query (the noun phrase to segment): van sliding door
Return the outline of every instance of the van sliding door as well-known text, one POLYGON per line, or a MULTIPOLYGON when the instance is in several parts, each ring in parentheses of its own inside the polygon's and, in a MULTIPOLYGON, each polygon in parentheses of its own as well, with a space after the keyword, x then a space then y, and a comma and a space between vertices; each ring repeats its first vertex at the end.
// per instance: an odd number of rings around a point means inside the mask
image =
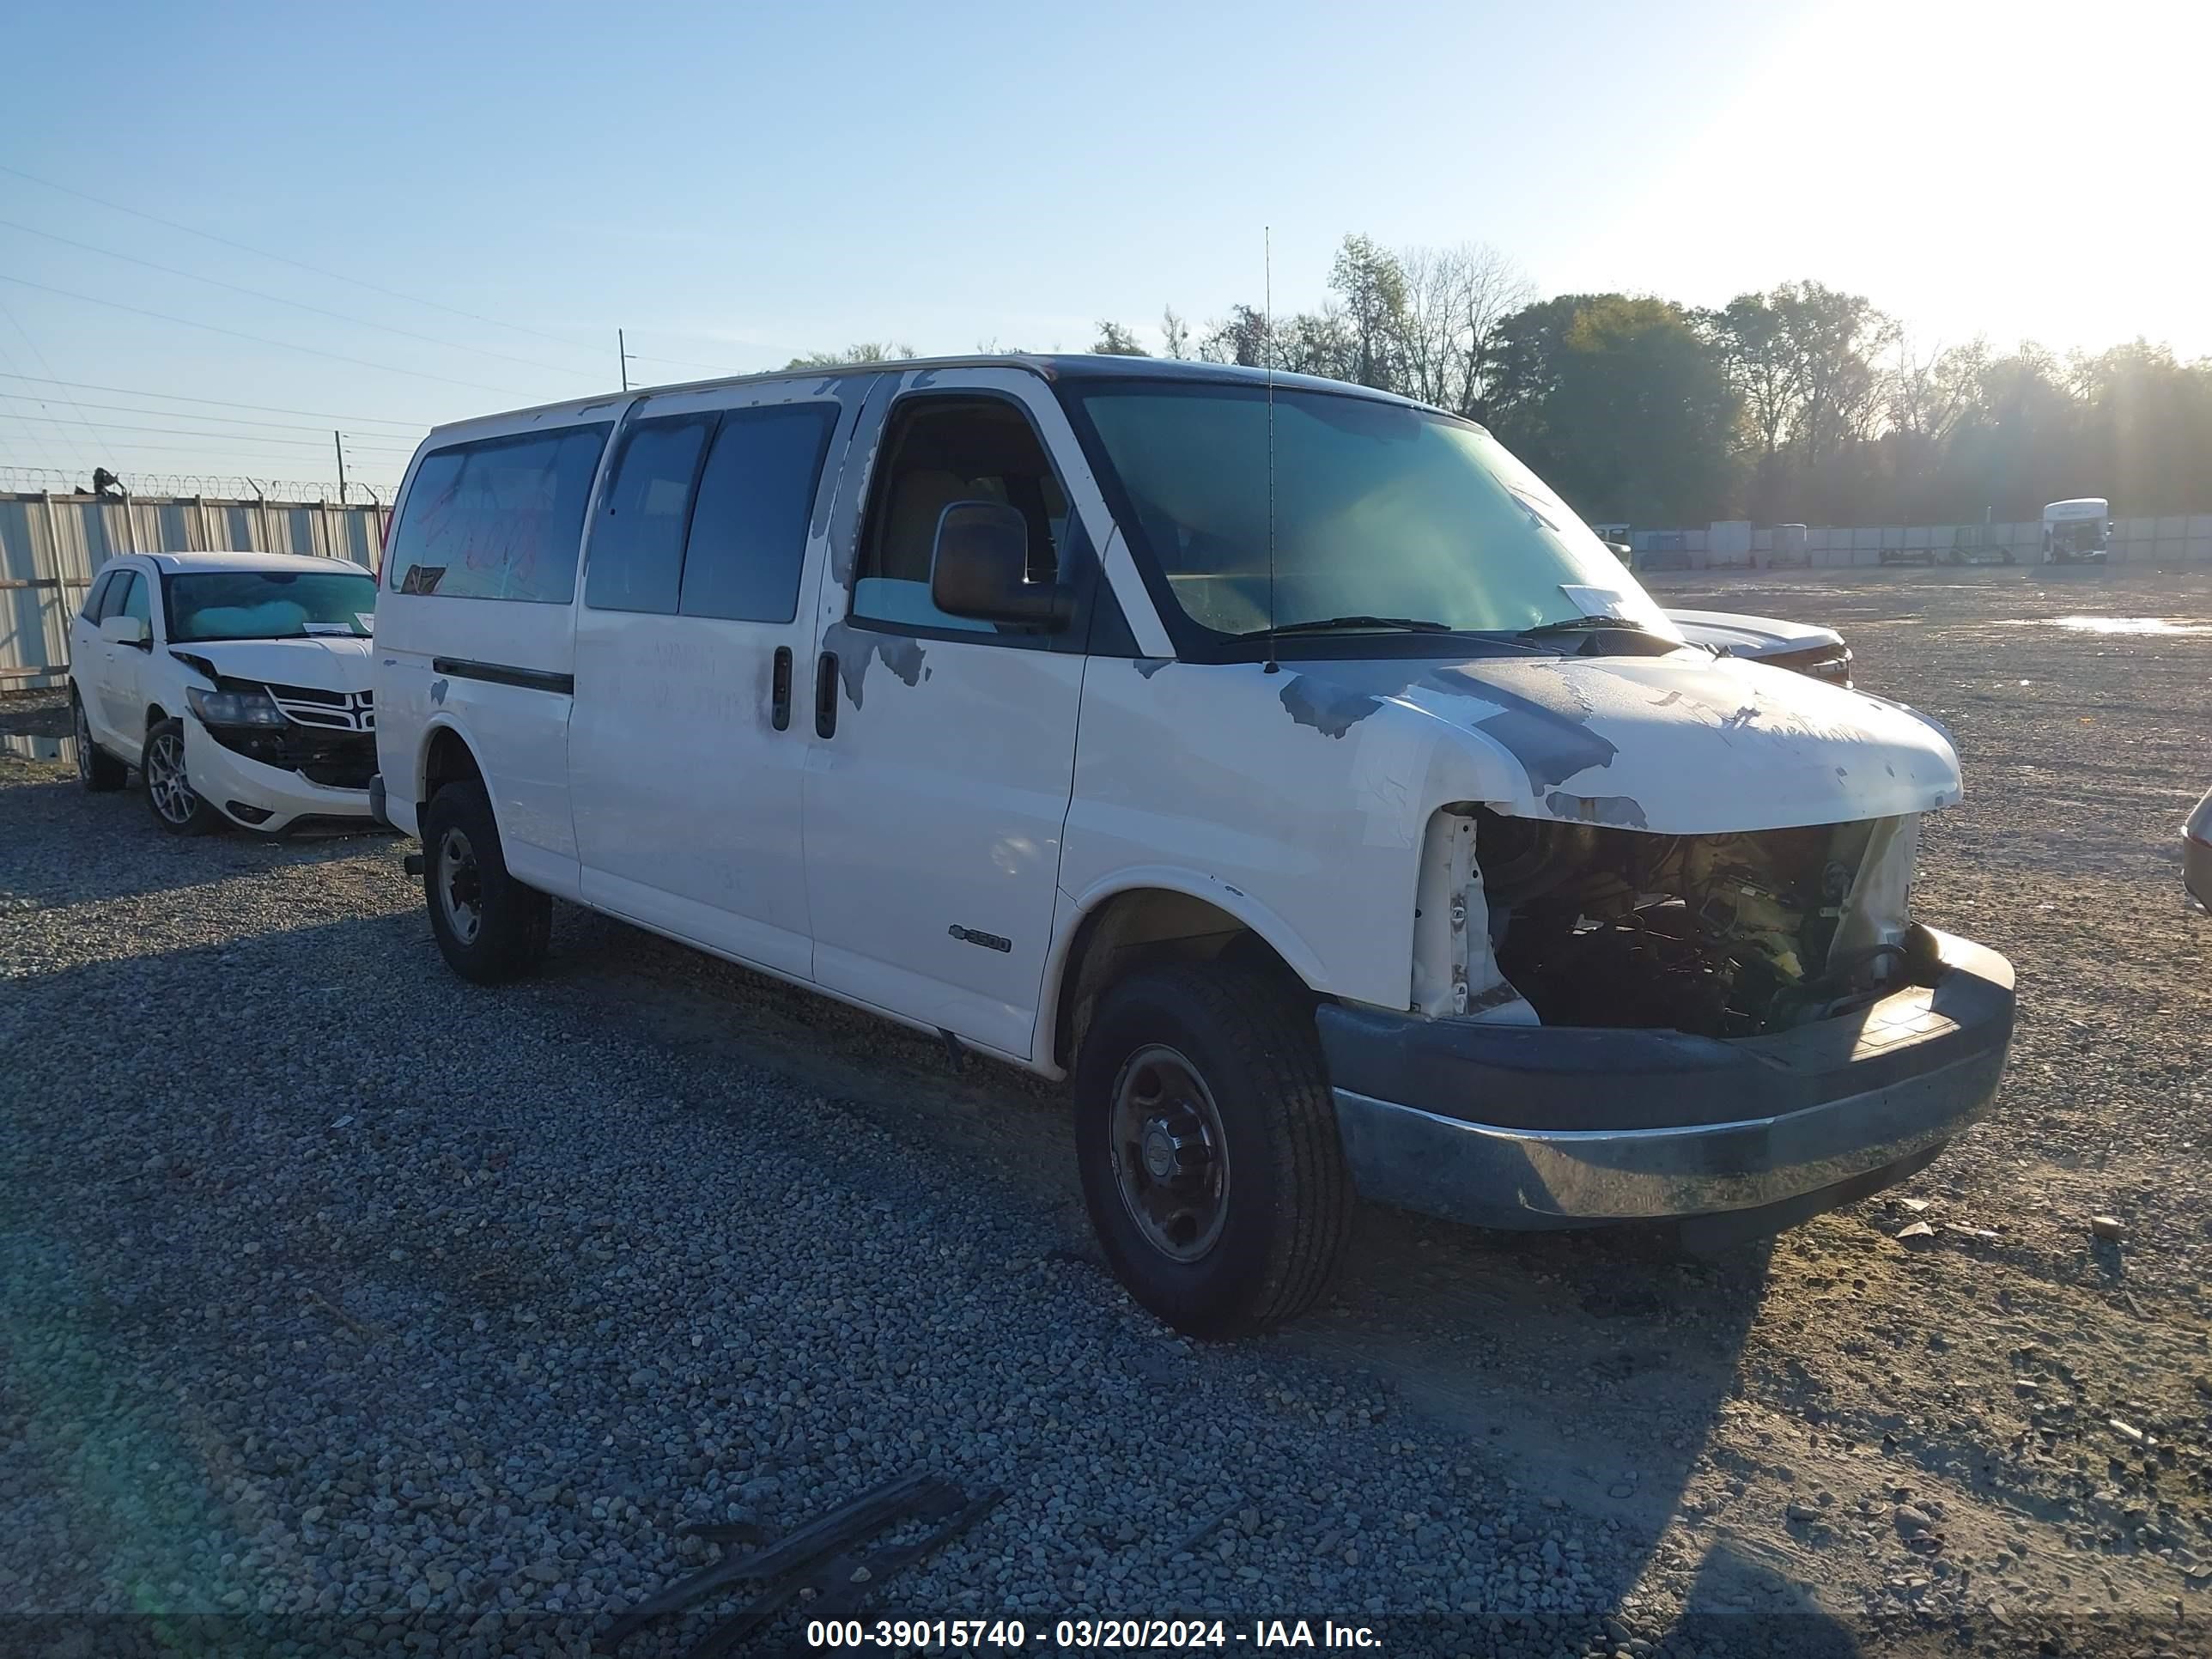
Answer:
POLYGON ((709 390, 647 399, 624 425, 590 531, 576 635, 576 682, 568 754, 586 902, 724 953, 797 978, 811 976, 811 940, 802 848, 800 780, 810 720, 793 691, 811 644, 812 596, 829 492, 869 378, 709 390))

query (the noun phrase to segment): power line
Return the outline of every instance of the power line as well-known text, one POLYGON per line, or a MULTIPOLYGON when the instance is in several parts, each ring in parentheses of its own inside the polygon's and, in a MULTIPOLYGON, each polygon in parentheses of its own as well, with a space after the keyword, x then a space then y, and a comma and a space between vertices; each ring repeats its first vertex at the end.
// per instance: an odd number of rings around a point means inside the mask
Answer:
MULTIPOLYGON (((281 457, 256 445, 206 443, 169 445, 131 440, 103 444, 103 452, 176 453, 201 455, 251 453, 267 459, 280 459, 285 461, 296 461, 301 458, 288 451, 281 457)), ((395 477, 405 469, 403 463, 395 459, 386 463, 395 477)), ((92 469, 88 466, 72 470, 88 471, 92 469)))
POLYGON ((475 313, 437 301, 394 290, 360 278, 317 266, 168 219, 106 200, 11 167, 0 164, 0 172, 99 205, 307 271, 408 302, 421 305, 483 324, 537 336, 574 350, 595 352, 599 349, 542 330, 475 313))
POLYGON ((70 386, 79 390, 206 404, 213 407, 256 410, 262 412, 293 414, 349 424, 375 423, 427 428, 432 422, 307 410, 207 398, 134 388, 122 388, 85 383, 53 380, 15 374, 0 374, 0 379, 70 386))
MULTIPOLYGON (((42 447, 46 447, 49 459, 67 459, 59 446, 40 434, 37 441, 42 447)), ((13 355, 3 343, 0 343, 0 362, 9 366, 9 378, 29 378, 13 374, 12 370, 15 360, 13 355)), ((44 408, 45 404, 41 403, 40 407, 44 408)))
MULTIPOLYGON (((94 430, 140 432, 173 436, 203 436, 237 442, 319 448, 327 447, 329 434, 313 440, 270 437, 258 434, 228 433, 187 428, 145 426, 125 423, 84 422, 94 430)), ((32 416, 0 410, 0 419, 31 422, 52 422, 52 416, 32 416)), ((388 447, 370 445, 363 448, 386 453, 412 454, 412 447, 388 447)))
MULTIPOLYGON (((32 352, 33 360, 51 375, 52 368, 37 343, 4 301, 0 301, 0 314, 3 314, 32 352)), ((64 433, 63 436, 71 449, 76 447, 74 435, 64 433)), ((62 399, 74 405, 75 398, 64 391, 62 399)), ((82 410, 78 416, 82 422, 82 410)))
POLYGON ((517 396, 532 396, 512 388, 463 380, 334 353, 99 298, 0 272, 1 281, 181 325, 190 326, 260 343, 386 372, 408 375, 471 389, 517 396))
MULTIPOLYGON (((219 435, 217 441, 191 442, 179 446, 166 445, 139 438, 97 439, 102 453, 112 449, 154 449, 179 453, 250 452, 269 456, 279 453, 270 445, 273 441, 239 441, 219 435)), ((404 453, 380 451, 376 457, 380 463, 396 465, 404 465, 404 453)), ((288 441, 283 446, 287 459, 296 460, 300 456, 289 453, 295 447, 288 441)), ((199 434, 172 433, 168 435, 192 439, 199 434)), ((0 433, 0 442, 15 434, 0 433)), ((308 448, 328 448, 325 446, 307 445, 308 448)))
MULTIPOLYGON (((193 410, 169 410, 140 404, 111 404, 95 402, 85 403, 71 401, 76 409, 155 415, 169 419, 185 419, 231 425, 267 428, 274 430, 328 433, 331 427, 312 426, 295 422, 280 422, 207 414, 193 410)), ((44 403, 40 393, 0 391, 0 399, 44 403)), ((361 434, 368 438, 403 439, 406 434, 400 433, 372 432, 361 434)), ((341 417, 333 422, 342 427, 345 423, 341 417)))
POLYGON ((289 306, 311 313, 429 343, 447 349, 458 349, 562 374, 584 375, 587 371, 441 339, 412 331, 334 311, 172 267, 6 220, 0 220, 0 228, 20 231, 167 275, 191 280, 271 303, 289 306))

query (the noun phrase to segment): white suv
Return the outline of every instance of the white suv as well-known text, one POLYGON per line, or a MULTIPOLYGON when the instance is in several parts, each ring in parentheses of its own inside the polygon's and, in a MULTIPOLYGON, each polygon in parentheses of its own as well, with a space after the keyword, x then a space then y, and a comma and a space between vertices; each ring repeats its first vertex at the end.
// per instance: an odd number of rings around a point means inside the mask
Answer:
POLYGON ((1498 1226, 1543 1227, 1667 1216, 1709 1238, 1776 1228, 1910 1174, 1990 1103, 2014 1021, 2012 973, 2002 957, 1908 916, 1919 816, 1959 798, 1958 757, 1942 729, 1896 702, 1692 647, 1574 514, 1476 424, 1363 387, 1206 365, 1083 356, 864 365, 598 398, 437 429, 404 483, 377 611, 378 801, 410 834, 436 941, 457 972, 487 981, 527 971, 547 945, 551 896, 578 902, 1073 1085, 1081 1182, 1108 1259, 1142 1304, 1194 1334, 1255 1328, 1310 1304, 1343 1247, 1354 1194, 1498 1226))
POLYGON ((368 784, 376 767, 369 656, 376 593, 374 579, 357 564, 286 554, 228 553, 125 555, 103 566, 71 628, 70 688, 79 777, 93 791, 120 789, 131 767, 140 769, 155 821, 170 833, 192 836, 229 823, 271 834, 312 824, 369 823, 368 784))

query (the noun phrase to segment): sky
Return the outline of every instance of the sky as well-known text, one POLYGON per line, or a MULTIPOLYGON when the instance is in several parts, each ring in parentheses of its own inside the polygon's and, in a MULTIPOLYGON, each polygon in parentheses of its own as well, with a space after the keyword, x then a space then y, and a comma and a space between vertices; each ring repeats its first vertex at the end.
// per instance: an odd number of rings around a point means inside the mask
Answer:
POLYGON ((622 328, 635 384, 748 371, 868 338, 938 352, 1086 348, 1109 318, 1154 341, 1165 305, 1200 327, 1267 287, 1279 313, 1319 305, 1335 246, 1352 231, 1392 247, 1486 242, 1514 259, 1540 293, 1620 289, 1706 305, 1797 277, 1861 292, 1905 323, 1917 351, 1974 337, 2092 349, 2139 336, 2212 356, 2212 131, 2202 112, 2212 7, 2161 0, 1810 0, 1346 4, 893 5, 423 4, 203 8, 116 0, 99 10, 17 0, 0 117, 0 468, 332 481, 342 441, 350 480, 389 487, 428 424, 616 387, 622 328))

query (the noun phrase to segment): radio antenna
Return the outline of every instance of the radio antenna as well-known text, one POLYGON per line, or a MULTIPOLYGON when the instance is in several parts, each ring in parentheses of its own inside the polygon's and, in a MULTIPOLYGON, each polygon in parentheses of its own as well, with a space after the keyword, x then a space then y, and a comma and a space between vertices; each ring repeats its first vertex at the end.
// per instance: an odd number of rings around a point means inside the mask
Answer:
POLYGON ((1263 226, 1263 301, 1266 315, 1266 378, 1267 441, 1266 475, 1267 544, 1268 568, 1268 629, 1264 673, 1273 674, 1280 672, 1276 654, 1276 556, 1274 465, 1274 369, 1275 342, 1273 323, 1271 226, 1263 226))

